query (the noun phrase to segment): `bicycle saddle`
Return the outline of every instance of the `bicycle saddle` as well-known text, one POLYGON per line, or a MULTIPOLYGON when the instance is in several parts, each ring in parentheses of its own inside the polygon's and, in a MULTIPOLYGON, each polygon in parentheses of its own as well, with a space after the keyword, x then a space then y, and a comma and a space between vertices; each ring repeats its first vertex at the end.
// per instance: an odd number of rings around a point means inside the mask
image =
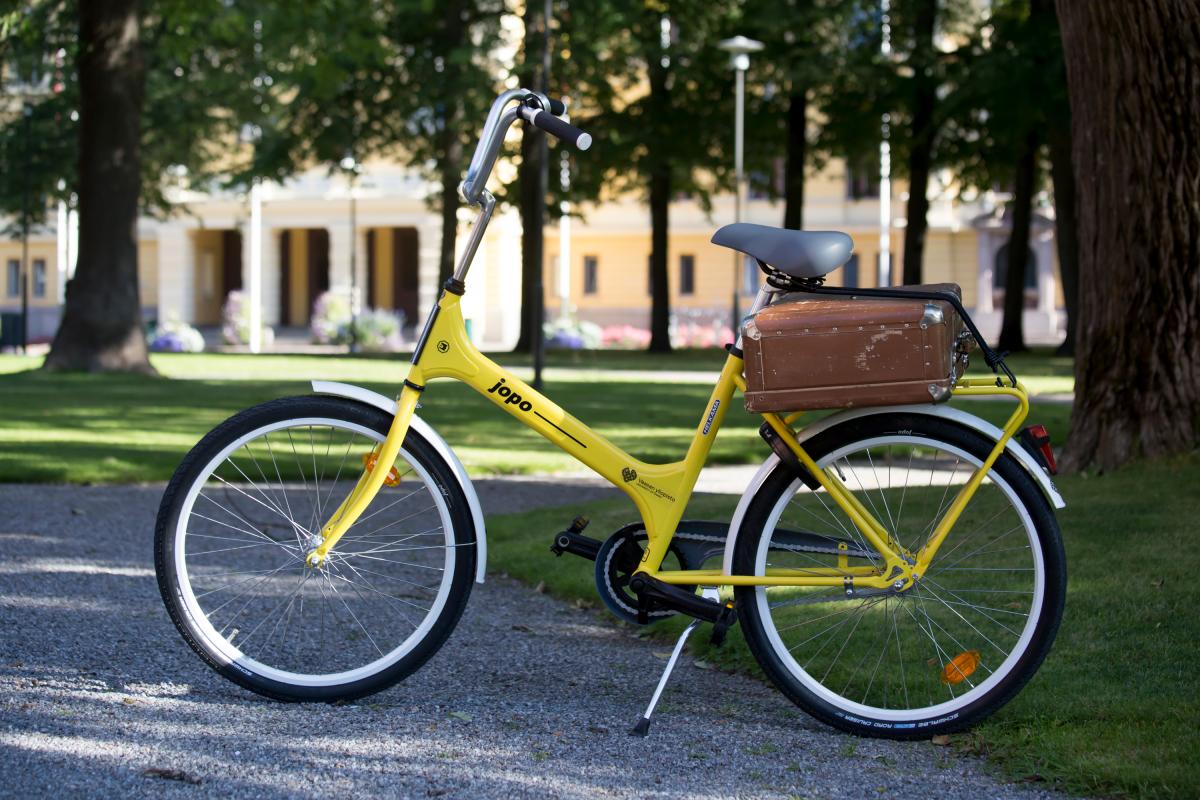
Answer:
POLYGON ((712 237, 712 243, 744 253, 794 278, 809 279, 821 277, 844 265, 852 255, 853 241, 846 233, 831 231, 801 231, 747 223, 736 223, 722 226, 712 237))

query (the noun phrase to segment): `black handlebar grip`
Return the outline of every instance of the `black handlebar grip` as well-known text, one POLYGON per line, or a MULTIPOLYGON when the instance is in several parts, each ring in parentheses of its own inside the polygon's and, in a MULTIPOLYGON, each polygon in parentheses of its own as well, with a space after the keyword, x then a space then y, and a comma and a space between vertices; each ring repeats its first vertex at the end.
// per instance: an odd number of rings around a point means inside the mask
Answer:
POLYGON ((549 99, 549 110, 552 115, 557 116, 562 116, 566 110, 566 106, 565 102, 561 100, 549 99))
POLYGON ((593 138, 588 133, 544 111, 536 109, 526 109, 529 113, 525 118, 540 129, 584 151, 590 147, 593 138))

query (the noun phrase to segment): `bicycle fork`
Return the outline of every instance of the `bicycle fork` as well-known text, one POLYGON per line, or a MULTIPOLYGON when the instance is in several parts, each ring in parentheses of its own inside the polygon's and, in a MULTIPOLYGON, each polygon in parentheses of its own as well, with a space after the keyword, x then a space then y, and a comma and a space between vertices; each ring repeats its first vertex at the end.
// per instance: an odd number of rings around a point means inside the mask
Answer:
POLYGON ((412 381, 410 375, 397 401, 397 410, 385 439, 368 460, 355 486, 326 522, 317 538, 316 546, 307 555, 306 562, 309 567, 316 568, 321 566, 339 540, 359 518, 379 492, 392 469, 407 433, 423 387, 412 381))

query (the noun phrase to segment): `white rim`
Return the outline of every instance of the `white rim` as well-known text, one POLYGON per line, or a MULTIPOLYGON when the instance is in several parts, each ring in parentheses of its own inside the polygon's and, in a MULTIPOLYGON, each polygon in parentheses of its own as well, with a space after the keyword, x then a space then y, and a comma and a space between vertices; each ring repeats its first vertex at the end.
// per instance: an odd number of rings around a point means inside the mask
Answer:
MULTIPOLYGON (((766 587, 757 587, 755 598, 759 617, 773 649, 791 675, 813 693, 830 704, 852 715, 892 722, 910 722, 928 717, 952 715, 984 696, 1009 675, 1028 648, 1041 615, 1045 590, 1045 567, 1035 525, 1014 491, 992 468, 988 478, 1004 492, 1023 523, 1033 556, 1035 575, 1034 592, 1028 618, 1016 645, 997 669, 979 685, 952 699, 936 705, 910 710, 884 709, 855 702, 833 692, 809 675, 794 658, 779 634, 767 602, 766 587)), ((851 443, 823 457, 818 463, 823 467, 852 452, 875 446, 894 444, 908 444, 928 447, 932 442, 929 438, 910 436, 882 436, 851 443)), ((773 533, 783 512, 802 484, 797 480, 788 487, 769 515, 765 530, 773 533)), ((755 574, 764 575, 771 536, 763 534, 760 538, 755 560, 755 574)), ((945 442, 937 441, 937 446, 945 452, 952 453, 976 467, 981 465, 981 460, 945 442)))
POLYGON ((194 596, 186 565, 186 522, 190 517, 195 500, 215 469, 243 445, 259 436, 289 427, 324 426, 356 433, 376 442, 382 442, 385 437, 373 430, 350 422, 324 417, 308 417, 287 420, 262 426, 238 438, 209 461, 189 488, 177 521, 174 539, 176 576, 181 600, 198 634, 223 665, 231 664, 238 668, 278 682, 300 686, 323 687, 351 683, 381 672, 399 661, 421 642, 439 618, 448 599, 454 575, 455 558, 454 531, 445 499, 426 470, 402 447, 399 457, 417 472, 436 504, 441 518, 445 542, 445 565, 441 584, 432 606, 418 627, 399 645, 382 657, 356 669, 316 675, 281 670, 262 663, 246 655, 214 629, 194 596))

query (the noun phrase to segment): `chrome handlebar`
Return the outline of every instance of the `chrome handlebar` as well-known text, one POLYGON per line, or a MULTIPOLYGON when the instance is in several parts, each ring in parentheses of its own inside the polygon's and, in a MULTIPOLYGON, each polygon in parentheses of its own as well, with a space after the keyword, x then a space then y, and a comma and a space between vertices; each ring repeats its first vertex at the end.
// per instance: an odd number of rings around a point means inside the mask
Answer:
POLYGON ((479 205, 485 194, 485 188, 509 127, 518 119, 524 119, 538 128, 570 142, 581 150, 587 150, 591 143, 591 136, 556 117, 565 112, 564 103, 553 101, 542 94, 525 88, 506 90, 492 104, 480 138, 464 179, 459 186, 459 195, 464 204, 479 205), (507 108, 514 99, 519 99, 522 104, 514 108, 507 108))

